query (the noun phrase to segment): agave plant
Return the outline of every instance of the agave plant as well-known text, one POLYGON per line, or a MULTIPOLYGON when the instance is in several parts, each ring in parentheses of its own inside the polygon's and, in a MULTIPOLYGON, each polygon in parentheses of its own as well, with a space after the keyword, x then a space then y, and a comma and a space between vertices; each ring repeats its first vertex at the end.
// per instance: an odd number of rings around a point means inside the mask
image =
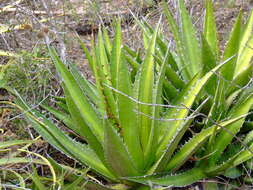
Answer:
POLYGON ((242 88, 245 84, 249 83, 252 70, 252 60, 253 52, 250 47, 252 40, 251 32, 253 23, 253 13, 249 18, 247 24, 243 27, 240 13, 223 54, 219 51, 212 6, 212 1, 207 1, 204 29, 204 34, 198 37, 202 40, 200 44, 183 2, 179 0, 180 28, 176 23, 168 9, 164 6, 164 11, 176 44, 175 50, 171 49, 159 31, 159 24, 154 31, 146 22, 139 22, 144 30, 144 37, 145 55, 143 59, 140 55, 126 46, 122 46, 120 20, 116 25, 114 41, 112 43, 106 31, 99 30, 97 43, 93 45, 90 51, 82 44, 86 56, 95 79, 94 83, 84 78, 73 64, 63 63, 58 56, 55 48, 49 47, 50 54, 58 72, 63 80, 64 98, 56 97, 60 110, 44 105, 43 107, 52 113, 70 129, 82 141, 76 141, 45 116, 29 106, 19 97, 16 102, 20 109, 22 109, 39 134, 59 150, 84 165, 90 167, 92 171, 106 180, 109 185, 96 184, 93 182, 87 183, 86 189, 146 189, 162 186, 184 186, 202 179, 219 175, 229 168, 234 167, 252 158, 253 154, 252 133, 247 134, 243 143, 236 135, 240 130, 253 104, 252 87, 242 88), (237 152, 222 162, 226 151, 233 139, 239 140, 241 145, 237 152), (186 133, 191 125, 195 126, 195 117, 204 118, 198 133, 193 134, 187 137, 186 133), (185 163, 191 159, 193 155, 202 156, 186 167, 185 163))

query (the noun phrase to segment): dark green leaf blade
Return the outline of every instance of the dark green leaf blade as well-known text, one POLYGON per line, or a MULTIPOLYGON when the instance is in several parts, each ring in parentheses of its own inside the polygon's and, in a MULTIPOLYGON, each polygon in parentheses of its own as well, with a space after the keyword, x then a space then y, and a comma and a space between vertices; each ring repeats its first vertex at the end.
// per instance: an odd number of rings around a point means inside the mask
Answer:
POLYGON ((133 176, 138 175, 138 172, 128 152, 126 147, 123 142, 123 141, 114 128, 106 119, 104 125, 105 129, 105 140, 104 144, 105 154, 106 161, 111 168, 117 176, 121 177, 128 176, 133 176))
POLYGON ((186 65, 186 69, 188 69, 192 78, 194 76, 202 69, 201 67, 200 52, 201 54, 196 34, 196 30, 193 25, 189 15, 184 4, 184 1, 180 0, 178 0, 179 6, 180 17, 181 29, 181 35, 182 49, 184 50, 186 61, 187 59, 186 65))
POLYGON ((157 175, 159 176, 153 175, 155 176, 147 176, 131 178, 127 178, 128 180, 144 184, 148 185, 152 184, 153 185, 165 186, 180 187, 186 186, 205 178, 206 176, 202 170, 198 168, 195 168, 188 171, 182 173, 167 175, 163 176, 157 175))
POLYGON ((205 4, 206 11, 205 15, 204 30, 204 35, 208 43, 211 48, 212 52, 216 58, 219 54, 218 47, 218 42, 216 26, 215 19, 214 15, 213 6, 212 0, 206 0, 206 6, 205 4))
POLYGON ((122 128, 123 132, 123 137, 124 141, 133 160, 139 170, 143 170, 143 152, 141 146, 139 133, 139 129, 137 123, 137 115, 134 110, 135 108, 135 104, 129 97, 133 97, 133 92, 131 80, 124 55, 122 53, 121 58, 119 65, 119 70, 117 75, 118 77, 116 81, 117 85, 117 89, 122 93, 118 93, 117 96, 118 101, 119 119, 120 127, 122 128))
MULTIPOLYGON (((145 57, 143 64, 141 65, 140 72, 140 79, 139 84, 138 99, 140 102, 147 103, 152 103, 152 96, 154 81, 154 68, 155 64, 154 60, 153 55, 155 52, 156 39, 158 30, 158 25, 155 32, 153 35, 151 40, 147 51, 145 57)), ((139 129, 141 133, 141 144, 143 148, 144 152, 146 149, 150 132, 151 124, 151 119, 145 116, 145 114, 150 116, 151 112, 151 107, 147 105, 140 104, 139 106, 138 104, 139 121, 140 127, 139 129)))

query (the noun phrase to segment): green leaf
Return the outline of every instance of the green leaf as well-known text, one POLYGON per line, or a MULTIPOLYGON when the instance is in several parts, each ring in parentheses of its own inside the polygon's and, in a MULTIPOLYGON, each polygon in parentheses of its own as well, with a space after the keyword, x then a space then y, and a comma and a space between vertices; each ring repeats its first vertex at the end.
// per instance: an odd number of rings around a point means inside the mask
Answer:
POLYGON ((233 118, 229 120, 215 124, 214 124, 210 127, 206 129, 203 129, 200 133, 196 134, 187 142, 183 145, 180 149, 172 158, 169 162, 167 166, 166 165, 166 170, 171 170, 175 171, 176 170, 186 162, 190 156, 196 152, 207 140, 213 133, 213 131, 215 128, 217 132, 222 130, 222 128, 232 124, 236 122, 242 118, 242 117, 238 116, 240 117, 233 118))
MULTIPOLYGON (((80 113, 77 107, 74 102, 71 98, 69 91, 68 92, 67 88, 64 88, 64 94, 65 94, 69 112, 70 112, 73 123, 73 124, 80 134, 88 143, 90 147, 94 150, 97 155, 101 160, 102 161, 104 160, 103 149, 102 145, 103 141, 103 137, 95 135, 86 122, 80 113)), ((101 128, 103 127, 101 126, 100 126, 101 128)))
MULTIPOLYGON (((212 50, 204 36, 202 36, 202 49, 201 47, 202 53, 202 58, 203 70, 203 74, 205 74, 215 67, 216 65, 216 59, 215 55, 214 55, 212 50)), ((217 77, 213 75, 206 85, 205 89, 210 95, 214 95, 216 90, 217 81, 217 77)))
POLYGON ((85 176, 80 175, 82 176, 80 176, 70 184, 66 185, 61 189, 63 190, 68 190, 77 189, 80 183, 85 180, 84 177, 85 176))
POLYGON ((80 44, 81 48, 82 48, 87 59, 91 70, 93 71, 94 74, 96 70, 95 71, 94 65, 94 61, 92 56, 89 52, 89 51, 79 36, 76 36, 79 38, 77 38, 80 44))
POLYGON ((250 65, 251 58, 253 55, 252 45, 253 41, 252 33, 253 25, 253 11, 251 11, 251 13, 249 17, 245 27, 241 38, 240 43, 238 54, 238 58, 235 71, 235 77, 246 68, 249 63, 250 65))
POLYGON ((55 50, 49 47, 49 51, 57 70, 61 75, 64 81, 64 83, 69 93, 70 97, 78 110, 78 111, 83 119, 89 124, 89 126, 92 130, 98 137, 102 137, 103 135, 103 131, 102 127, 101 120, 97 115, 92 106, 86 98, 78 84, 75 80, 73 76, 67 69, 66 67, 61 61, 57 55, 55 50))
POLYGON ((239 90, 246 86, 244 85, 248 85, 248 83, 249 83, 253 72, 253 68, 252 65, 249 65, 246 69, 239 74, 234 79, 231 83, 230 88, 228 90, 227 94, 229 94, 229 95, 233 92, 237 90, 239 90))
POLYGON ((168 163, 166 167, 166 171, 174 170, 172 171, 174 171, 180 168, 190 157, 192 155, 205 143, 208 138, 212 133, 213 126, 212 128, 205 129, 201 131, 201 132, 197 134, 187 142, 183 145, 183 146, 171 159, 168 163))
POLYGON ((90 181, 87 182, 85 186, 84 185, 85 190, 113 190, 113 189, 102 184, 99 184, 94 182, 90 180, 90 181))
POLYGON ((85 95, 94 103, 97 103, 99 96, 98 98, 98 93, 96 87, 89 81, 82 76, 79 71, 76 65, 72 64, 69 64, 69 68, 71 73, 75 79, 79 86, 82 90, 85 95))
POLYGON ((30 163, 34 163, 43 165, 47 165, 48 164, 43 161, 38 159, 31 158, 19 157, 8 157, 6 158, 0 158, 0 166, 2 166, 10 164, 15 164, 30 163))
POLYGON ((186 64, 186 59, 184 51, 183 43, 180 35, 180 31, 178 26, 175 20, 172 15, 171 11, 169 10, 165 1, 162 1, 163 12, 164 12, 167 22, 169 26, 169 28, 173 35, 174 40, 176 44, 176 49, 179 57, 178 62, 179 69, 183 71, 183 73, 182 73, 184 77, 185 78, 189 80, 191 79, 191 74, 188 69, 185 69, 187 62, 186 64))
MULTIPOLYGON (((168 60, 171 60, 167 63, 173 68, 174 71, 178 71, 178 66, 175 62, 174 58, 170 52, 168 52, 169 50, 168 46, 170 45, 164 37, 163 35, 158 33, 157 36, 156 42, 157 44, 156 50, 156 54, 158 54, 161 56, 158 58, 165 58, 169 53, 168 60)), ((147 36, 152 36, 154 33, 155 32, 151 25, 149 24, 144 20, 141 22, 137 21, 138 23, 141 27, 146 35, 147 36)))
POLYGON ((141 58, 138 51, 136 51, 132 49, 126 45, 124 45, 123 48, 128 54, 138 62, 140 61, 137 61, 141 59, 141 58))
POLYGON ((148 49, 150 41, 149 43, 149 36, 145 33, 141 34, 143 35, 143 44, 145 51, 148 49))
MULTIPOLYGON (((253 140, 253 130, 251 130, 246 136, 243 142, 246 144, 248 144, 252 142, 253 140)), ((252 124, 253 124, 253 123, 252 122, 252 124)))
POLYGON ((115 35, 112 49, 111 64, 110 62, 111 67, 112 85, 115 88, 117 88, 117 81, 119 73, 119 67, 121 56, 121 29, 120 20, 118 20, 116 27, 115 35))
POLYGON ((47 190, 48 188, 42 183, 42 179, 41 181, 40 178, 35 168, 33 166, 33 171, 31 175, 29 176, 33 179, 32 180, 37 188, 39 190, 47 190))
POLYGON ((205 170, 207 171, 205 171, 208 176, 216 176, 221 173, 223 173, 230 168, 236 167, 238 165, 252 158, 253 157, 252 150, 253 146, 252 146, 245 148, 247 150, 244 150, 244 149, 240 151, 221 164, 213 166, 210 167, 205 170))
POLYGON ((101 29, 100 28, 98 35, 98 55, 97 60, 101 66, 101 71, 104 75, 105 76, 104 80, 106 80, 105 82, 109 84, 111 84, 112 81, 110 68, 109 65, 108 57, 107 57, 105 49, 105 45, 101 29))
POLYGON ((239 155, 235 160, 233 164, 233 166, 236 166, 244 162, 253 158, 253 153, 252 155, 253 149, 253 143, 251 146, 244 150, 242 150, 239 154, 239 155))
MULTIPOLYGON (((155 151, 158 145, 159 132, 158 126, 160 122, 160 121, 156 119, 160 117, 161 109, 161 107, 159 106, 153 106, 152 109, 152 122, 149 137, 147 147, 145 153, 144 151, 144 156, 146 163, 145 165, 147 169, 151 163, 154 162, 155 158, 155 151)), ((153 93, 153 104, 161 104, 162 102, 163 85, 166 77, 165 76, 167 59, 168 55, 167 53, 167 57, 165 57, 157 76, 156 77, 156 82, 154 86, 153 93)))
POLYGON ((137 169, 135 168, 135 164, 132 160, 128 152, 126 147, 123 142, 123 141, 116 131, 106 119, 104 125, 105 129, 105 140, 104 144, 105 154, 106 161, 111 168, 117 176, 123 177, 124 176, 133 176, 138 175, 137 169))
MULTIPOLYGON (((167 78, 173 85, 174 86, 179 89, 182 89, 185 85, 185 84, 178 74, 178 73, 174 71, 174 70, 171 66, 171 62, 175 61, 174 60, 171 54, 169 52, 167 56, 167 57, 164 58, 164 59, 166 63, 166 71, 165 73, 167 78)), ((156 62, 161 66, 162 66, 163 61, 158 57, 156 56, 154 57, 156 62)))
POLYGON ((64 123, 67 127, 75 132, 80 135, 81 135, 80 129, 75 125, 73 121, 69 115, 57 110, 58 109, 55 109, 49 106, 45 105, 41 105, 42 107, 51 113, 60 121, 64 123))
POLYGON ((202 183, 203 189, 204 190, 217 190, 219 188, 217 183, 215 182, 207 182, 209 181, 202 183))
POLYGON ((170 81, 165 81, 164 84, 163 90, 165 98, 168 102, 172 102, 176 99, 178 92, 178 90, 172 85, 170 81))
MULTIPOLYGON (((167 56, 163 58, 166 60, 166 73, 165 73, 167 78, 173 85, 174 86, 179 89, 182 89, 185 85, 184 81, 181 79, 179 75, 174 69, 175 66, 174 65, 176 64, 174 59, 171 53, 170 52, 167 52, 167 56)), ((135 72, 136 73, 140 66, 140 64, 139 63, 128 56, 126 56, 126 58, 129 64, 131 65, 135 72)), ((163 62, 160 57, 156 56, 154 56, 154 60, 161 66, 163 62)), ((168 49, 166 50, 168 51, 168 49)), ((166 80, 165 82, 167 82, 166 80)))
POLYGON ((65 97, 59 96, 53 96, 51 97, 55 99, 53 100, 57 100, 55 101, 60 102, 66 104, 66 102, 65 97))
MULTIPOLYGON (((17 179, 18 181, 19 182, 17 183, 16 179, 15 182, 17 185, 18 183, 18 188, 16 185, 16 190, 17 189, 26 189, 26 184, 25 180, 23 176, 17 172, 16 172, 13 170, 7 169, 6 167, 6 171, 3 167, 2 171, 4 172, 1 172, 5 175, 6 172, 12 173, 17 179)), ((2 190, 1 187, 0 185, 0 189, 2 190)), ((5 177, 6 176, 2 177, 5 178, 5 177)), ((10 181, 10 179, 7 180, 10 181)))
MULTIPOLYGON (((212 101, 212 105, 209 111, 208 116, 205 123, 205 128, 212 126, 214 121, 217 122, 219 122, 225 113, 225 109, 224 106, 226 106, 222 103, 225 101, 221 98, 223 98, 222 93, 223 88, 219 88, 221 87, 220 83, 221 83, 220 79, 218 82, 218 86, 215 93, 214 100, 212 101)), ((210 138, 209 137, 208 148, 206 149, 212 150, 215 143, 215 139, 218 126, 217 126, 213 128, 212 134, 210 138)))
POLYGON ((191 184, 206 177, 206 176, 202 170, 198 168, 193 168, 195 169, 192 169, 182 173, 174 174, 162 176, 162 177, 158 175, 159 176, 153 175, 155 176, 147 176, 131 178, 126 178, 129 180, 140 183, 148 185, 152 184, 153 185, 165 186, 180 187, 186 186, 191 184))
POLYGON ((212 0, 206 0, 205 4, 206 11, 205 15, 204 30, 204 36, 208 43, 211 48, 212 52, 215 57, 218 57, 219 53, 218 48, 218 42, 216 26, 214 13, 213 9, 213 5, 212 0))
POLYGON ((231 60, 221 69, 221 73, 224 78, 229 81, 232 79, 233 79, 236 63, 236 58, 237 58, 241 40, 240 40, 242 24, 242 13, 241 11, 237 18, 236 23, 235 23, 231 33, 230 36, 229 40, 224 51, 223 60, 224 61, 229 59, 231 60), (233 59, 230 59, 231 57, 233 59))
POLYGON ((248 169, 252 170, 253 168, 253 159, 251 159, 246 162, 246 166, 244 166, 248 169))
POLYGON ((100 112, 103 117, 106 113, 106 102, 102 83, 101 81, 105 81, 104 76, 103 74, 101 77, 102 67, 101 69, 101 64, 99 64, 99 56, 98 49, 93 43, 92 48, 92 52, 93 56, 91 58, 91 62, 90 66, 92 67, 94 78, 95 76, 96 85, 98 92, 99 98, 97 103, 98 109, 100 112), (104 78, 101 78, 102 77, 104 78))
POLYGON ((187 60, 185 64, 186 68, 190 73, 191 77, 195 76, 202 68, 201 69, 200 51, 199 45, 198 42, 196 35, 196 30, 193 25, 189 15, 184 4, 184 1, 180 0, 178 0, 179 6, 180 19, 181 29, 181 40, 186 60, 187 60))
POLYGON ((140 66, 138 62, 131 57, 126 55, 125 54, 125 58, 133 70, 132 72, 136 73, 139 68, 139 66, 140 66))
POLYGON ((0 149, 8 148, 9 147, 19 145, 33 143, 36 141, 30 140, 13 140, 11 141, 0 142, 0 149))
POLYGON ((225 171, 224 176, 225 176, 231 179, 235 179, 241 176, 242 175, 242 171, 239 169, 235 167, 234 168, 230 168, 225 171))
MULTIPOLYGON (((158 30, 158 26, 157 25, 156 31, 153 35, 149 45, 149 47, 146 53, 144 61, 140 69, 141 69, 139 85, 138 98, 139 101, 145 103, 152 103, 152 96, 154 81, 154 67, 155 65, 153 55, 155 51, 156 39, 157 34, 158 30)), ((151 107, 147 105, 138 105, 138 110, 140 122, 141 140, 141 144, 145 152, 150 132, 151 124, 151 119, 142 114, 150 115, 151 113, 151 107)))
POLYGON ((165 135, 163 140, 161 143, 159 151, 161 153, 167 145, 168 141, 169 143, 173 138, 176 133, 176 131, 180 130, 179 128, 182 124, 190 109, 197 96, 201 90, 206 84, 209 79, 213 76, 216 71, 226 64, 226 62, 223 63, 217 66, 201 78, 199 80, 199 75, 196 75, 188 84, 185 88, 186 89, 182 90, 173 104, 175 107, 170 109, 167 114, 165 118, 170 119, 176 119, 176 121, 172 121, 168 124, 167 122, 163 124, 167 131, 166 135, 165 135))
POLYGON ((52 145, 56 147, 56 148, 64 153, 69 156, 83 164, 89 166, 96 171, 105 176, 111 179, 115 179, 115 178, 98 158, 94 151, 89 148, 88 146, 82 145, 76 142, 72 139, 71 139, 51 122, 47 119, 41 114, 34 110, 28 107, 22 100, 23 99, 17 99, 17 106, 18 104, 20 110, 24 112, 27 118, 31 121, 32 125, 37 132, 46 140, 52 145))
POLYGON ((210 161, 211 165, 215 165, 213 164, 216 163, 218 158, 225 149, 230 142, 231 142, 234 137, 233 135, 236 135, 239 131, 243 124, 246 116, 245 114, 247 114, 253 103, 253 94, 249 94, 248 96, 244 96, 243 101, 242 101, 233 109, 229 115, 231 117, 245 116, 245 117, 238 121, 226 127, 226 130, 221 131, 215 140, 215 144, 213 146, 213 151, 215 151, 215 153, 211 155, 210 161))
POLYGON ((66 103, 65 103, 58 101, 56 102, 56 106, 57 106, 61 109, 62 109, 64 113, 69 114, 69 111, 67 106, 66 103))
MULTIPOLYGON (((108 88, 107 89, 106 85, 112 86, 113 85, 112 81, 111 70, 105 51, 104 41, 102 37, 102 33, 100 29, 98 36, 98 47, 96 53, 97 58, 96 67, 97 71, 98 69, 98 73, 96 80, 100 83, 101 87, 101 92, 100 97, 105 99, 104 100, 104 104, 107 114, 108 115, 110 120, 114 120, 114 121, 117 126, 118 121, 117 120, 118 116, 117 112, 117 108, 113 92, 108 88)), ((116 51, 118 55, 118 49, 117 49, 113 51, 116 51)), ((116 71, 114 69, 113 73, 118 71, 116 71)), ((118 39, 116 43, 120 43, 118 41, 118 39)))
POLYGON ((188 115, 190 106, 186 105, 186 107, 184 107, 185 103, 184 105, 185 100, 194 101, 189 98, 179 98, 187 95, 186 94, 192 95, 191 90, 194 89, 195 85, 199 78, 199 75, 197 75, 186 86, 181 92, 178 96, 177 98, 172 105, 175 107, 169 108, 168 107, 167 113, 166 113, 164 118, 169 120, 169 121, 161 123, 161 124, 160 128, 163 130, 161 134, 162 134, 162 138, 157 151, 157 156, 158 160, 156 164, 155 163, 156 169, 157 173, 158 172, 164 169, 170 159, 171 156, 185 131, 186 128, 187 130, 188 125, 184 125, 187 123, 187 119, 185 117, 188 115))
POLYGON ((109 54, 108 58, 109 57, 110 59, 112 50, 113 49, 111 41, 106 28, 103 28, 103 38, 105 42, 105 45, 106 49, 109 54))
POLYGON ((173 121, 168 122, 170 123, 163 123, 161 128, 165 128, 165 133, 157 152, 159 158, 162 153, 163 155, 163 160, 160 164, 159 168, 161 169, 163 165, 166 165, 177 145, 182 135, 185 131, 185 127, 188 127, 184 125, 183 126, 185 118, 188 114, 191 107, 196 98, 196 96, 200 93, 201 89, 205 86, 208 80, 212 77, 214 73, 227 63, 225 62, 217 66, 201 78, 199 80, 199 75, 196 75, 189 83, 185 88, 178 96, 176 100, 174 101, 173 105, 179 107, 172 108, 169 110, 165 117, 165 118, 170 119, 176 119, 173 121), (169 150, 164 153, 165 149, 169 150), (170 144, 169 145, 167 144, 171 142, 174 142, 170 144), (177 140, 174 139, 176 138, 177 140))
MULTIPOLYGON (((245 46, 245 47, 239 56, 237 62, 235 70, 235 74, 234 78, 238 77, 242 72, 246 71, 251 67, 252 67, 253 48, 253 37, 251 36, 249 40, 245 46)), ((253 20, 252 18, 252 22, 253 24, 253 20)))
POLYGON ((139 170, 143 170, 143 154, 140 142, 139 131, 139 129, 137 123, 137 116, 134 110, 136 106, 133 101, 128 97, 133 97, 133 92, 131 80, 126 62, 124 56, 125 55, 121 55, 121 59, 119 62, 116 82, 117 86, 117 90, 124 94, 117 94, 118 103, 119 117, 119 124, 123 131, 123 137, 124 141, 126 144, 129 152, 132 157, 133 160, 139 170))

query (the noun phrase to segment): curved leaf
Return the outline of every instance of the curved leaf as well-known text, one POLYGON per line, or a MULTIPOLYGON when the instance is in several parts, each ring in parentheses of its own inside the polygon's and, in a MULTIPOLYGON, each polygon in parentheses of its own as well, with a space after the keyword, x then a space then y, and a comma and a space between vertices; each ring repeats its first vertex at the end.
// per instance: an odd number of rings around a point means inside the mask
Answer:
POLYGON ((184 4, 184 1, 180 0, 178 0, 179 6, 181 29, 181 40, 186 60, 186 67, 189 71, 192 78, 194 76, 202 69, 201 67, 200 52, 201 54, 196 34, 196 30, 193 25, 189 15, 184 4))
POLYGON ((151 176, 146 176, 131 178, 127 178, 128 180, 144 184, 148 185, 152 184, 155 185, 164 186, 181 187, 186 186, 205 178, 206 176, 202 170, 198 168, 195 168, 188 171, 182 173, 167 175, 161 177, 160 175, 156 176, 157 175, 151 176))
POLYGON ((29 140, 12 140, 10 141, 0 142, 0 149, 9 148, 7 147, 13 146, 25 144, 32 143, 36 142, 37 141, 29 140))
MULTIPOLYGON (((140 79, 139 84, 138 99, 140 102, 147 103, 152 103, 152 95, 154 83, 154 60, 153 55, 155 51, 155 45, 158 29, 158 25, 156 31, 153 35, 147 51, 146 54, 144 61, 141 66, 140 71, 140 79)), ((139 114, 140 124, 141 139, 141 144, 143 148, 144 152, 146 149, 151 128, 151 119, 143 115, 144 114, 151 115, 151 107, 146 105, 138 105, 138 112, 143 113, 143 114, 139 114)))
POLYGON ((111 168, 115 173, 117 175, 121 177, 128 176, 133 176, 138 175, 138 170, 134 167, 135 165, 130 156, 125 145, 124 145, 123 141, 116 131, 106 119, 104 125, 105 129, 105 140, 104 144, 105 156, 106 161, 111 168))
POLYGON ((66 67, 62 62, 57 55, 55 50, 49 47, 49 51, 52 58, 57 69, 64 81, 65 86, 66 84, 66 88, 70 93, 71 91, 70 96, 77 109, 78 109, 80 114, 85 121, 89 124, 89 126, 99 138, 103 136, 103 130, 101 126, 101 120, 97 115, 92 106, 88 101, 77 83, 74 78, 72 74, 68 71, 66 67))
POLYGON ((236 23, 235 23, 231 33, 230 36, 229 40, 224 51, 223 59, 224 61, 230 58, 231 58, 227 65, 222 68, 221 71, 222 76, 227 80, 232 80, 233 78, 236 65, 236 58, 238 57, 238 53, 240 45, 240 39, 242 27, 242 13, 241 11, 237 18, 236 23))
POLYGON ((127 65, 125 61, 124 55, 122 55, 121 58, 119 66, 119 70, 117 75, 118 77, 116 81, 117 85, 117 89, 121 92, 125 94, 126 95, 118 94, 117 93, 118 105, 119 115, 119 119, 120 127, 122 128, 124 141, 126 144, 134 162, 139 170, 143 170, 143 152, 141 146, 139 133, 139 129, 137 123, 137 116, 134 110, 135 108, 135 104, 128 96, 132 97, 133 95, 133 91, 131 81, 128 70, 127 65))
POLYGON ((222 128, 232 124, 241 119, 243 118, 239 116, 239 117, 231 119, 227 121, 222 122, 218 124, 214 124, 213 126, 206 129, 204 129, 199 133, 192 137, 189 141, 185 143, 182 147, 172 158, 169 162, 166 168, 166 170, 173 170, 173 171, 179 168, 187 161, 189 157, 199 149, 199 147, 203 145, 213 133, 213 129, 216 128, 217 128, 217 132, 218 131, 222 130, 222 128))
POLYGON ((179 28, 175 20, 172 15, 171 11, 169 10, 165 1, 162 1, 163 12, 164 12, 167 22, 171 31, 173 35, 174 40, 175 40, 177 52, 179 57, 179 59, 178 63, 179 69, 183 71, 182 73, 184 77, 185 78, 189 80, 191 79, 191 74, 189 70, 187 69, 183 69, 185 68, 187 63, 184 50, 183 43, 180 34, 179 28))
POLYGON ((249 64, 253 55, 252 45, 253 41, 252 33, 253 27, 253 11, 252 9, 251 14, 248 19, 241 38, 239 48, 238 55, 238 59, 236 64, 235 75, 234 77, 236 77, 239 73, 243 71, 245 67, 249 64))
POLYGON ((238 106, 237 106, 233 109, 229 115, 231 117, 245 116, 242 119, 226 127, 226 130, 221 131, 215 140, 215 144, 213 146, 213 151, 215 151, 215 153, 210 157, 210 161, 211 165, 214 165, 216 162, 218 158, 232 140, 237 133, 238 133, 244 122, 246 115, 251 107, 253 103, 253 94, 249 94, 248 96, 244 97, 242 102, 238 103, 238 106))
POLYGON ((83 164, 89 166, 96 171, 105 176, 111 179, 115 179, 115 178, 99 159, 97 156, 88 146, 82 145, 76 142, 72 139, 71 139, 56 126, 41 114, 34 110, 28 107, 21 99, 17 100, 16 100, 20 110, 24 112, 28 119, 31 121, 32 125, 37 132, 52 145, 56 147, 56 148, 64 153, 69 156, 83 164))
POLYGON ((205 7, 206 11, 205 16, 204 29, 204 33, 205 39, 206 39, 208 43, 211 48, 213 54, 217 57, 219 53, 218 48, 218 42, 216 26, 214 13, 213 9, 213 5, 212 0, 206 0, 206 4, 205 7))
POLYGON ((173 119, 173 118, 177 120, 173 121, 172 121, 168 123, 163 123, 162 125, 166 130, 164 137, 162 141, 158 150, 158 155, 165 154, 162 152, 166 149, 170 150, 169 151, 169 152, 164 153, 166 154, 166 162, 168 161, 176 146, 175 147, 175 142, 177 144, 179 139, 176 141, 168 146, 167 146, 175 137, 175 135, 179 135, 179 138, 182 134, 177 132, 180 132, 178 131, 184 132, 184 126, 183 124, 185 119, 188 114, 191 107, 196 98, 196 96, 200 93, 201 89, 205 86, 208 80, 212 77, 214 73, 222 67, 222 66, 227 63, 225 62, 217 66, 201 78, 197 75, 189 83, 186 87, 178 96, 177 100, 176 100, 174 105, 180 106, 182 108, 171 108, 168 113, 167 113, 165 118, 173 119), (171 146, 174 147, 173 149, 170 149, 171 146))

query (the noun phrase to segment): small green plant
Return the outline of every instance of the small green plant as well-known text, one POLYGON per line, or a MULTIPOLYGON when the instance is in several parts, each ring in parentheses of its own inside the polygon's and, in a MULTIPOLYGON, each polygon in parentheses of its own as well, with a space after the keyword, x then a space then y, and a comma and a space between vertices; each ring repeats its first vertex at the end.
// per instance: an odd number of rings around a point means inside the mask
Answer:
POLYGON ((31 53, 25 52, 27 51, 20 52, 18 56, 9 60, 7 65, 3 66, 3 73, 2 81, 6 84, 2 85, 3 88, 8 86, 18 91, 26 101, 33 103, 38 102, 45 98, 48 93, 50 93, 50 85, 49 85, 52 81, 52 75, 53 69, 49 67, 51 66, 49 61, 50 59, 49 55, 43 54, 43 48, 35 48, 31 53))
POLYGON ((253 53, 251 48, 252 38, 251 34, 253 22, 253 13, 249 18, 246 25, 242 27, 242 17, 240 13, 222 57, 219 51, 212 5, 212 1, 206 1, 206 13, 203 34, 196 38, 196 32, 184 5, 183 1, 179 0, 180 28, 176 23, 165 4, 164 12, 173 35, 176 48, 170 50, 167 42, 159 31, 159 24, 154 31, 146 22, 139 22, 144 31, 144 38, 145 54, 144 59, 138 54, 126 46, 122 46, 120 22, 117 22, 114 42, 110 41, 106 31, 99 31, 97 42, 90 51, 81 43, 95 78, 95 84, 82 77, 75 66, 71 64, 65 65, 59 58, 55 49, 49 46, 49 51, 56 68, 63 80, 64 98, 56 97, 61 111, 45 105, 43 107, 52 113, 79 137, 82 141, 76 141, 58 127, 44 115, 31 108, 19 96, 16 102, 19 107, 23 111, 34 127, 48 142, 67 155, 87 166, 95 173, 110 183, 106 185, 91 183, 86 189, 158 189, 162 186, 184 186, 205 178, 213 177, 224 173, 227 169, 235 167, 253 157, 252 133, 247 133, 244 141, 237 136, 253 104, 253 96, 252 89, 249 85, 252 68, 251 60, 253 53), (198 133, 194 133, 188 137, 186 133, 191 125, 198 127, 198 133), (193 155, 197 157, 194 164, 188 162, 193 155), (233 139, 239 141, 239 149, 234 146, 233 139), (195 122, 198 117, 202 118, 203 122, 195 122), (190 164, 185 168, 186 161, 190 164))
POLYGON ((82 170, 75 169, 58 163, 51 159, 47 159, 41 155, 28 151, 28 147, 37 142, 41 137, 37 137, 36 139, 32 140, 16 140, 0 142, 0 164, 1 168, 0 171, 1 177, 0 184, 0 188, 7 189, 25 189, 27 188, 37 190, 46 190, 52 187, 60 187, 64 190, 79 189, 83 189, 84 186, 95 185, 93 182, 88 182, 85 180, 88 175, 88 169, 82 170), (51 176, 43 175, 45 176, 39 176, 34 166, 39 165, 45 166, 49 169, 52 174, 51 176), (22 164, 26 164, 27 167, 25 169, 21 169, 18 167, 22 164), (30 168, 27 166, 33 166, 30 168), (23 147, 19 146, 23 145, 23 147))
POLYGON ((19 170, 14 170, 11 168, 17 168, 18 165, 23 164, 34 164, 47 165, 47 163, 43 160, 30 157, 24 157, 24 155, 20 155, 21 152, 29 152, 26 150, 32 143, 36 142, 36 138, 35 140, 12 140, 8 141, 0 142, 0 168, 1 166, 0 173, 1 177, 0 184, 0 188, 7 189, 25 189, 28 185, 25 181, 25 170, 20 172, 19 170), (26 145, 21 148, 17 148, 17 147, 22 145, 26 145))

